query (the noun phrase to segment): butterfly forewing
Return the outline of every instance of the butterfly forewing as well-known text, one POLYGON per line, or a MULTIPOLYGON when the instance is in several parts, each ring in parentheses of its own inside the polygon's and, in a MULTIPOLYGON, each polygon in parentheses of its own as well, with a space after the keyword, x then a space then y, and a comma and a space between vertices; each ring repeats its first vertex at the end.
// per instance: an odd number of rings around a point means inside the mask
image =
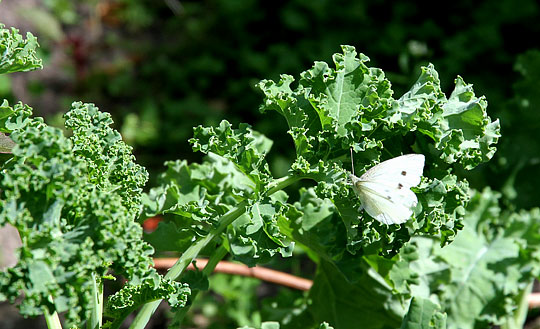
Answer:
POLYGON ((373 167, 361 176, 360 179, 364 181, 372 181, 376 182, 380 181, 401 183, 405 187, 411 187, 419 184, 422 176, 425 158, 423 154, 408 154, 387 160, 373 167))

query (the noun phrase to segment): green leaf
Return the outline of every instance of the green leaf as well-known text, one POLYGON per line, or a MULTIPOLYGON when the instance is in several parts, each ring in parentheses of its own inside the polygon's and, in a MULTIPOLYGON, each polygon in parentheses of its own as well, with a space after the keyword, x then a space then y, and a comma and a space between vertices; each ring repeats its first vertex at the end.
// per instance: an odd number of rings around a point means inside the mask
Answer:
POLYGON ((72 103, 72 108, 65 116, 65 126, 74 132, 70 138, 75 152, 86 159, 90 182, 99 187, 103 193, 116 193, 121 197, 123 206, 129 211, 130 216, 137 216, 141 210, 141 200, 142 188, 148 179, 148 174, 143 167, 135 163, 135 158, 132 153, 133 149, 122 141, 122 136, 116 131, 109 127, 113 122, 109 113, 100 112, 93 104, 84 104, 80 102, 72 103))
POLYGON ((201 164, 192 163, 188 165, 186 161, 172 161, 166 163, 167 169, 159 178, 159 186, 153 189, 143 197, 144 208, 143 212, 144 218, 150 217, 158 214, 164 214, 164 222, 160 223, 157 230, 145 236, 147 240, 158 250, 168 250, 183 251, 193 242, 193 238, 206 234, 216 223, 217 218, 239 203, 245 195, 253 194, 253 181, 246 176, 233 162, 214 153, 210 153, 207 161, 201 164))
POLYGON ((174 222, 160 222, 155 231, 149 234, 145 234, 145 240, 152 245, 157 252, 166 251, 185 251, 193 241, 193 231, 189 229, 179 227, 178 228, 174 222))
POLYGON ((363 328, 379 328, 398 327, 405 312, 404 308, 399 301, 393 298, 392 289, 376 272, 363 265, 357 259, 355 281, 351 282, 333 265, 325 261, 321 262, 313 286, 310 291, 311 303, 309 307, 310 312, 316 323, 324 321, 328 322, 333 327, 337 329, 344 328, 356 328, 360 322, 363 328))
POLYGON ((116 320, 105 324, 104 327, 118 327, 127 315, 131 314, 143 304, 160 299, 167 299, 172 309, 184 307, 186 305, 188 296, 190 295, 191 291, 187 284, 182 284, 178 282, 168 280, 160 279, 156 276, 152 277, 148 276, 142 283, 137 285, 127 284, 120 290, 110 297, 106 306, 105 315, 116 320))
POLYGON ((13 108, 10 106, 7 100, 3 100, 2 104, 0 106, 0 132, 7 133, 11 133, 14 129, 18 129, 26 125, 28 119, 32 113, 32 111, 30 107, 21 103, 16 104, 13 108))
POLYGON ((391 112, 390 122, 408 129, 416 130, 428 137, 434 142, 434 147, 441 152, 439 156, 448 163, 460 162, 467 169, 472 169, 482 162, 489 161, 495 152, 493 145, 497 143, 500 129, 498 119, 492 123, 486 112, 487 102, 484 97, 476 97, 471 85, 465 83, 460 76, 455 81, 456 85, 454 90, 448 99, 441 90, 438 75, 433 66, 423 67, 420 77, 411 89, 395 102, 391 112))
MULTIPOLYGON (((261 107, 261 111, 274 110, 285 116, 289 125, 289 131, 296 145, 297 157, 302 157, 311 162, 343 155, 344 150, 348 151, 348 145, 338 145, 345 143, 353 145, 351 126, 357 124, 357 128, 365 135, 376 128, 375 119, 387 110, 392 102, 390 84, 380 69, 368 68, 365 64, 369 59, 363 55, 356 59, 356 52, 352 46, 342 46, 343 54, 335 54, 333 58, 336 69, 330 68, 326 63, 316 62, 312 69, 302 73, 297 90, 292 90, 290 85, 295 80, 290 76, 282 76, 281 80, 277 83, 266 80, 260 81, 259 86, 265 94, 265 103, 261 107)), ((371 147, 381 147, 382 145, 366 136, 361 136, 355 143, 357 148, 366 149, 366 145, 372 143, 371 147)))
POLYGON ((538 208, 517 213, 502 211, 499 205, 500 194, 486 188, 482 193, 477 192, 469 204, 463 231, 458 234, 453 243, 443 248, 438 245, 436 240, 418 237, 413 238, 411 242, 412 248, 400 252, 403 262, 391 270, 390 275, 396 286, 414 296, 433 299, 433 295, 448 315, 447 322, 449 328, 473 328, 482 327, 492 324, 500 324, 514 317, 513 313, 520 305, 523 293, 540 271, 539 259, 540 255, 539 233, 540 229, 540 212, 538 208), (408 268, 408 272, 403 272, 403 268, 408 268))
POLYGON ((523 264, 519 256, 520 249, 514 238, 507 237, 502 229, 497 227, 491 216, 499 216, 496 202, 498 197, 493 197, 487 190, 484 195, 477 196, 471 205, 466 227, 451 245, 441 250, 437 253, 446 264, 452 264, 452 268, 450 281, 441 296, 446 305, 446 309, 449 315, 449 328, 473 328, 476 321, 496 321, 502 314, 506 294, 517 293, 521 266, 528 264, 523 264))
POLYGON ((37 40, 32 34, 28 32, 25 40, 19 33, 17 29, 13 28, 5 30, 4 25, 0 24, 0 74, 1 74, 34 70, 43 68, 41 59, 38 59, 36 53, 36 48, 39 47, 37 40))
POLYGON ((226 236, 231 253, 237 259, 251 266, 269 260, 277 253, 287 257, 291 254, 293 245, 280 230, 278 222, 287 209, 286 203, 287 195, 283 192, 274 193, 271 197, 262 197, 264 191, 269 190, 269 184, 262 184, 269 179, 268 167, 264 158, 271 146, 272 142, 245 124, 238 129, 232 129, 228 122, 224 121, 216 128, 196 127, 195 136, 191 141, 194 148, 208 154, 207 160, 201 164, 188 164, 184 161, 167 162, 167 171, 160 176, 160 186, 151 190, 143 199, 145 216, 152 216, 159 213, 166 215, 165 220, 172 223, 160 224, 157 230, 145 237, 157 250, 172 250, 183 251, 192 244, 194 238, 208 234, 216 224, 216 220, 243 200, 250 200, 248 212, 236 220, 227 230, 226 236))
POLYGON ((194 136, 190 141, 194 151, 200 151, 206 154, 211 152, 224 157, 232 161, 237 167, 243 173, 253 180, 254 184, 261 185, 269 175, 269 171, 268 166, 265 160, 265 156, 271 148, 272 142, 263 135, 251 129, 249 125, 241 123, 238 129, 232 129, 230 123, 224 120, 218 127, 205 127, 199 126, 194 129, 194 136))
POLYGON ((283 213, 288 209, 283 203, 286 196, 283 191, 280 195, 274 195, 270 198, 255 202, 250 206, 246 214, 234 221, 227 231, 227 235, 232 255, 238 260, 249 266, 253 266, 259 263, 264 263, 269 261, 275 254, 280 253, 283 257, 291 256, 294 245, 280 230, 278 222, 284 215, 283 213))
POLYGON ((418 298, 413 298, 410 303, 409 310, 402 323, 400 329, 430 329, 428 328, 446 329, 446 314, 441 312, 440 306, 432 302, 428 299, 418 298))
POLYGON ((294 80, 293 76, 285 75, 281 75, 281 80, 277 83, 266 80, 261 81, 258 85, 261 90, 265 93, 265 103, 260 107, 261 111, 271 110, 275 110, 284 116, 290 128, 289 133, 293 138, 295 145, 297 155, 310 159, 314 156, 313 152, 316 142, 317 132, 321 130, 321 124, 317 113, 309 104, 306 98, 302 96, 303 91, 293 92, 290 85, 294 80))

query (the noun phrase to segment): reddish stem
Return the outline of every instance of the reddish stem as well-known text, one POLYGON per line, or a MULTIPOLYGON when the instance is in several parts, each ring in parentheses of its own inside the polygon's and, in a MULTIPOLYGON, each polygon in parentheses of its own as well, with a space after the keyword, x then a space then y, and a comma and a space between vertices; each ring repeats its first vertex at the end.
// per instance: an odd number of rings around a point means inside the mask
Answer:
MULTIPOLYGON (((225 273, 257 278, 266 281, 274 283, 296 289, 306 291, 310 289, 313 283, 312 281, 289 274, 266 268, 258 266, 252 267, 251 268, 242 264, 238 264, 227 261, 220 261, 214 270, 214 272, 225 273)), ((154 258, 155 268, 160 269, 168 269, 176 263, 177 259, 175 258, 154 258)), ((205 267, 208 261, 207 259, 196 259, 197 268, 201 269, 205 267)), ((187 270, 194 270, 195 268, 191 263, 187 270)))
MULTIPOLYGON (((296 289, 306 291, 310 289, 313 283, 313 281, 263 267, 257 266, 251 268, 242 264, 238 264, 227 261, 220 261, 214 270, 214 272, 224 273, 252 277, 296 289)), ((175 258, 154 258, 155 267, 161 270, 165 270, 174 265, 177 259, 175 258)), ((540 293, 531 293, 528 298, 529 309, 540 308, 540 293)), ((201 269, 205 267, 208 261, 207 259, 196 259, 197 267, 201 269)), ((195 268, 191 263, 187 270, 194 270, 195 268)))

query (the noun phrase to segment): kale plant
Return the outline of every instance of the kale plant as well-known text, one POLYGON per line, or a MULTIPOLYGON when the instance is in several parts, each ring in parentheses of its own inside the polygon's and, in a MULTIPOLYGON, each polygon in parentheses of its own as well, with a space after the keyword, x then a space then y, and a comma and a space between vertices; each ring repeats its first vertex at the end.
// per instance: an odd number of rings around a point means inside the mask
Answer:
MULTIPOLYGON (((0 274, 0 298, 14 302, 18 297, 23 296, 19 306, 21 313, 26 316, 45 315, 51 328, 58 325, 57 312, 65 312, 68 325, 76 326, 88 319, 88 326, 94 328, 101 323, 103 302, 102 289, 103 281, 111 271, 128 279, 125 290, 132 290, 137 287, 140 302, 167 297, 173 306, 182 306, 190 289, 179 283, 162 279, 152 267, 153 248, 142 240, 142 228, 135 220, 140 213, 142 189, 147 179, 146 170, 136 163, 131 148, 123 142, 119 133, 111 128, 112 121, 109 114, 101 112, 93 105, 76 102, 65 116, 65 127, 72 132, 66 137, 61 129, 46 126, 42 118, 33 118, 31 108, 20 103, 12 107, 5 100, 0 107, 1 118, 0 131, 11 139, 11 156, 3 163, 0 184, 0 225, 10 224, 18 230, 23 245, 18 252, 18 264, 0 274)), ((9 72, 33 69, 42 63, 35 58, 36 40, 30 35, 26 41, 13 29, 0 31, 4 37, 0 45, 5 45, 2 71, 9 72)), ((115 297, 109 307, 113 316, 133 301, 115 297)))
MULTIPOLYGON (((167 162, 167 171, 160 176, 160 184, 144 197, 145 215, 165 214, 167 218, 149 238, 159 250, 182 251, 182 256, 169 273, 179 276, 192 258, 208 245, 221 245, 236 259, 251 266, 267 261, 277 253, 287 257, 296 243, 303 245, 319 265, 319 273, 310 294, 313 325, 325 320, 327 314, 336 327, 351 328, 343 314, 330 316, 323 305, 333 285, 320 287, 318 282, 355 282, 367 285, 355 300, 356 304, 366 306, 363 311, 342 309, 353 319, 389 308, 388 303, 393 303, 394 313, 385 320, 374 323, 374 327, 401 322, 413 294, 408 290, 400 291, 388 285, 391 281, 379 264, 386 264, 386 271, 399 264, 401 248, 414 237, 419 236, 433 239, 442 247, 453 241, 464 225, 465 208, 470 197, 467 182, 454 174, 456 166, 471 169, 493 156, 499 135, 499 121, 491 121, 486 112, 487 102, 483 97, 476 97, 471 87, 458 76, 454 92, 448 97, 441 91, 439 79, 433 66, 425 67, 411 90, 399 98, 394 98, 390 83, 381 69, 367 67, 368 57, 357 54, 353 47, 343 46, 343 53, 334 55, 334 68, 319 61, 309 70, 302 73, 295 87, 293 77, 284 74, 278 82, 262 80, 259 85, 265 96, 261 111, 274 110, 283 115, 294 143, 296 154, 288 175, 274 179, 265 160, 272 144, 270 140, 244 124, 235 129, 225 120, 215 127, 196 127, 191 142, 194 150, 208 155, 207 160, 200 164, 189 164, 184 161, 167 162), (352 191, 349 179, 352 148, 356 172, 364 171, 376 162, 407 153, 421 153, 427 157, 423 181, 416 190, 420 202, 413 219, 402 225, 384 225, 359 210, 360 202, 352 191), (283 189, 301 180, 315 181, 315 187, 299 189, 298 195, 290 197, 283 189), (373 300, 376 287, 387 292, 373 300), (379 288, 375 282, 389 281, 379 288), (165 245, 164 240, 177 242, 165 245)), ((138 318, 143 324, 157 306, 157 301, 144 307, 138 318)), ((429 303, 420 295, 409 311, 429 303)), ((352 288, 348 286, 332 295, 341 298, 352 288)), ((436 303, 432 310, 441 309, 436 303)))

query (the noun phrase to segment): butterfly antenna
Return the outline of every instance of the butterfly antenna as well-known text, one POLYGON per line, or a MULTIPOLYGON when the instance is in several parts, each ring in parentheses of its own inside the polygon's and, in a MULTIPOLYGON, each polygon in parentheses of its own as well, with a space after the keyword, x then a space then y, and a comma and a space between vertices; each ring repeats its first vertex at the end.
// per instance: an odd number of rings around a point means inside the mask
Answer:
POLYGON ((353 176, 355 175, 354 168, 353 154, 353 150, 351 146, 350 150, 351 158, 351 167, 353 176))

